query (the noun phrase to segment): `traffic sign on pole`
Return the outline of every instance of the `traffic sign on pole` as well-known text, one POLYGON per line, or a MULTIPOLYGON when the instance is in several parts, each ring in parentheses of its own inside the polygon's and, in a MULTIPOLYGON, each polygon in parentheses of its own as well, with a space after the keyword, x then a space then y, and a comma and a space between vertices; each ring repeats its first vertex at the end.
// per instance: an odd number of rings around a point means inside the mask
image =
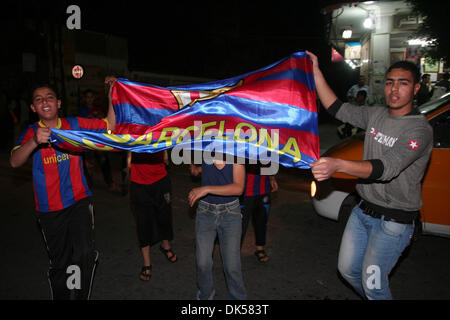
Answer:
POLYGON ((83 67, 82 67, 79 65, 75 65, 72 69, 72 74, 74 78, 79 79, 83 76, 84 72, 83 67))

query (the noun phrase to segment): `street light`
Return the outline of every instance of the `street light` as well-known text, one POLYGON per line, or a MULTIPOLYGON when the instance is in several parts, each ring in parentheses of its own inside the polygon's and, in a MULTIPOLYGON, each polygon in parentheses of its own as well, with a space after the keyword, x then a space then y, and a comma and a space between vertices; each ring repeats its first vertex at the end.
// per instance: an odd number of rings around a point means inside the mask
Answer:
POLYGON ((347 39, 351 38, 352 34, 352 30, 348 29, 346 30, 344 30, 342 34, 342 38, 347 39))
POLYGON ((367 17, 364 21, 363 24, 364 28, 368 29, 372 29, 374 26, 374 22, 372 18, 371 17, 367 17))

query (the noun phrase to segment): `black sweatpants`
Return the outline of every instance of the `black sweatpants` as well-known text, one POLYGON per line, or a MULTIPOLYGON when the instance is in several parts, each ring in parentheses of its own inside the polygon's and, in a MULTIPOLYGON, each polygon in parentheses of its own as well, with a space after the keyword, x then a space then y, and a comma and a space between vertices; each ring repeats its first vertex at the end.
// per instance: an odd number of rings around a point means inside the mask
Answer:
POLYGON ((248 196, 241 198, 241 211, 243 216, 242 223, 242 230, 241 245, 243 243, 250 219, 251 217, 254 229, 255 237, 255 246, 265 246, 266 242, 266 236, 268 216, 270 208, 271 201, 269 193, 264 195, 248 196))
POLYGON ((94 249, 93 227, 94 229, 93 213, 93 209, 90 198, 84 198, 72 206, 63 210, 52 212, 38 212, 38 221, 41 227, 50 260, 48 275, 51 291, 52 300, 67 300, 71 299, 80 300, 84 300, 89 299, 94 272, 98 256, 98 252, 94 249))

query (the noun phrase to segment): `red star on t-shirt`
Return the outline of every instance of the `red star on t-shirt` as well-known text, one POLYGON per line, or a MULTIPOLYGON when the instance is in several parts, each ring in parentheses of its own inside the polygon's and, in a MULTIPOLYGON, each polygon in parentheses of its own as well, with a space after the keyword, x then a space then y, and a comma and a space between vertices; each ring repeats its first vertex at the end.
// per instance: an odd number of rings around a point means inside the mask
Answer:
POLYGON ((419 145, 417 141, 415 140, 411 140, 410 142, 409 140, 409 144, 408 142, 410 148, 413 150, 414 150, 418 149, 419 145))

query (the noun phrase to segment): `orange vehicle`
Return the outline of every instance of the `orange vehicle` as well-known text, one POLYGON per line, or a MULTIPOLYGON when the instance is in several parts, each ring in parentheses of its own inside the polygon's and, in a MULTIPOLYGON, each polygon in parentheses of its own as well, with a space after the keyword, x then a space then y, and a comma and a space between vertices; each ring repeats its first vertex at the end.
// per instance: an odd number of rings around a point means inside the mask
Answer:
MULTIPOLYGON (((421 221, 422 233, 450 237, 450 206, 447 197, 450 197, 450 92, 435 100, 431 101, 418 107, 418 111, 425 115, 433 129, 433 149, 426 173, 423 180, 422 191, 423 205, 421 211, 421 221)), ((355 192, 356 178, 342 173, 336 173, 329 179, 320 183, 312 182, 312 188, 317 189, 313 197, 312 203, 314 208, 319 215, 336 220, 344 219, 349 214, 356 202, 355 192)), ((362 160, 364 134, 363 132, 345 140, 326 151, 323 156, 352 160, 362 160)))

